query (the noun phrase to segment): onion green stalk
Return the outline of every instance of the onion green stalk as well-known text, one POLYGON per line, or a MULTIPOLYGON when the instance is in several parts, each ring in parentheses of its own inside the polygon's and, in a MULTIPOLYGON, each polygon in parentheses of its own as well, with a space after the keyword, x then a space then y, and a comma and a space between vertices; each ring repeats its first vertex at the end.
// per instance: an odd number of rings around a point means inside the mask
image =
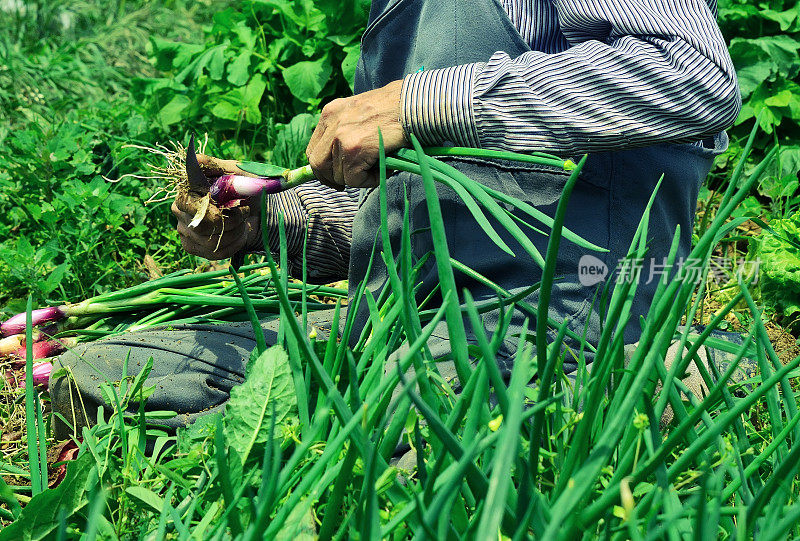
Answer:
MULTIPOLYGON (((10 357, 12 367, 22 362, 13 358, 36 360, 53 357, 83 341, 150 328, 158 325, 186 323, 214 323, 243 320, 248 305, 238 291, 237 286, 225 270, 194 274, 180 272, 126 289, 108 293, 76 303, 30 310, 30 338, 16 331, 25 331, 27 313, 18 314, 0 325, 0 332, 10 335, 0 339, 0 358, 10 357), (31 328, 44 325, 43 329, 31 328)), ((278 301, 272 276, 262 265, 252 265, 243 268, 248 271, 240 281, 252 307, 263 315, 278 312, 278 301)), ((340 299, 346 297, 346 290, 324 286, 305 286, 306 293, 340 299)), ((38 363, 32 367, 33 386, 47 385, 49 374, 48 364, 38 363)), ((292 302, 299 302, 303 294, 301 284, 287 284, 287 293, 292 302)), ((330 308, 329 304, 317 301, 306 301, 306 307, 311 310, 330 308)))
MULTIPOLYGON (((132 297, 113 300, 107 300, 92 298, 78 303, 38 309, 33 311, 32 316, 33 325, 56 322, 69 317, 95 316, 133 311, 144 308, 149 308, 174 303, 190 305, 234 307, 244 307, 242 300, 233 297, 166 288, 132 297)), ((273 299, 254 300, 254 305, 263 308, 270 308, 277 307, 277 302, 273 299)), ((4 324, 8 328, 13 328, 19 316, 14 316, 4 324)))
MULTIPOLYGON (((235 175, 225 175, 217 179, 210 190, 211 197, 225 203, 232 196, 242 199, 256 195, 262 191, 273 193, 291 188, 316 179, 309 164, 296 169, 284 169, 279 175, 250 177, 235 175)), ((462 147, 431 147, 422 150, 427 156, 489 158, 529 163, 547 166, 571 172, 577 166, 573 161, 561 159, 555 156, 536 152, 528 154, 462 147)), ((260 175, 280 169, 270 164, 255 162, 240 162, 237 167, 249 173, 260 175)), ((407 152, 402 158, 413 162, 407 152)), ((392 163, 387 160, 387 166, 392 167, 392 163)))
MULTIPOLYGON (((315 179, 314 174, 309 164, 296 169, 284 169, 279 175, 253 178, 234 175, 227 175, 219 178, 213 185, 221 184, 219 188, 212 188, 212 196, 228 185, 234 182, 238 183, 235 189, 242 198, 257 195, 253 191, 259 184, 269 193, 285 190, 315 179)), ((526 154, 504 151, 463 147, 429 147, 422 150, 426 155, 437 157, 465 157, 498 159, 542 165, 560 169, 564 171, 572 171, 577 165, 570 159, 565 160, 549 154, 534 152, 526 154)), ((272 165, 255 162, 243 162, 238 165, 242 170, 258 175, 274 170, 272 165)))
MULTIPOLYGON (((194 274, 177 273, 129 288, 97 296, 77 303, 41 308, 31 311, 33 327, 48 325, 48 332, 34 331, 34 358, 41 358, 48 352, 52 355, 57 347, 70 346, 62 341, 40 342, 51 335, 62 336, 66 333, 83 335, 88 339, 130 330, 139 330, 161 324, 180 322, 184 323, 206 321, 235 321, 245 314, 245 305, 227 271, 214 271, 194 274), (56 335, 50 328, 51 323, 78 330, 65 330, 56 335)), ((263 313, 278 313, 278 303, 271 274, 261 265, 250 265, 241 269, 246 272, 242 282, 255 309, 263 313)), ((25 314, 21 313, 0 324, 0 333, 6 337, 0 340, 0 356, 13 354, 26 344, 20 332, 25 330, 25 314)), ((332 298, 346 298, 347 290, 326 286, 306 286, 308 295, 321 295, 332 298)), ((302 285, 291 282, 287 287, 292 301, 299 301, 302 294, 302 285)), ((310 310, 329 308, 327 303, 310 300, 307 304, 310 310)))
POLYGON ((521 153, 464 147, 429 147, 424 149, 425 154, 429 156, 444 157, 467 157, 500 159, 549 166, 562 169, 565 171, 572 171, 577 165, 570 159, 564 160, 554 155, 540 152, 521 153))

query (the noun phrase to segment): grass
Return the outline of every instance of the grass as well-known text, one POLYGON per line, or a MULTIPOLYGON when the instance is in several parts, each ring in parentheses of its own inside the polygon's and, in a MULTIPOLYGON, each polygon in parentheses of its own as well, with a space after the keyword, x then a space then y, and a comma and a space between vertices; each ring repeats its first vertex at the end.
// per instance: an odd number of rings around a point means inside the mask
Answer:
POLYGON ((137 80, 155 76, 156 72, 147 55, 151 35, 191 40, 214 10, 214 3, 173 1, 104 3, 78 0, 63 2, 28 2, 3 5, 2 17, 19 22, 0 27, 0 146, 7 150, 0 157, 0 308, 4 315, 23 311, 29 293, 37 304, 48 301, 73 301, 141 282, 148 276, 142 260, 149 255, 166 272, 185 266, 197 266, 200 262, 181 253, 169 214, 169 205, 144 206, 154 187, 136 179, 112 185, 102 178, 146 171, 147 155, 123 145, 133 143, 152 145, 167 138, 165 130, 147 117, 144 109, 132 94, 137 80))

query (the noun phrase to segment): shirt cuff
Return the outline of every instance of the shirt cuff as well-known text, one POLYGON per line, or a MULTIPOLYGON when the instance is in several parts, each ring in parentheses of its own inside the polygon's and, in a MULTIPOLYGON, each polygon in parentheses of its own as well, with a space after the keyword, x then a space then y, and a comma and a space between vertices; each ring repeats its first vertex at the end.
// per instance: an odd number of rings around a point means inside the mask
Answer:
POLYGON ((424 146, 453 145, 471 147, 481 147, 474 119, 472 100, 475 73, 480 64, 466 64, 449 68, 423 71, 408 75, 404 79, 401 94, 401 123, 406 133, 415 135, 424 146))
POLYGON ((269 249, 272 253, 278 255, 280 250, 279 214, 283 214, 284 228, 287 239, 287 253, 290 259, 297 253, 302 253, 307 216, 299 197, 295 190, 287 190, 282 192, 271 194, 266 197, 266 213, 269 249))

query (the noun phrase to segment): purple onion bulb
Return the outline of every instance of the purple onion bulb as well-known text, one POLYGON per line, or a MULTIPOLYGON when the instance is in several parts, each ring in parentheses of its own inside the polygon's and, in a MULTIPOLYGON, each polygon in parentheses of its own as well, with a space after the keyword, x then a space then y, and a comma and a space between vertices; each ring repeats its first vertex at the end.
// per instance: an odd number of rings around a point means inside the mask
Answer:
POLYGON ((281 192, 283 187, 280 177, 266 178, 258 178, 239 175, 225 175, 218 178, 212 185, 209 190, 209 194, 218 207, 223 208, 230 208, 238 205, 241 200, 258 195, 264 190, 267 194, 281 192))
MULTIPOLYGON (((47 386, 49 383, 49 378, 53 369, 52 363, 48 362, 41 362, 37 363, 34 363, 32 369, 34 386, 47 386)), ((22 380, 19 385, 21 389, 25 387, 25 380, 22 380)))
MULTIPOLYGON (((32 351, 33 359, 40 359, 52 357, 59 354, 65 350, 67 346, 71 347, 73 342, 68 339, 63 339, 61 340, 41 341, 32 344, 32 351)), ((21 358, 26 358, 26 348, 22 347, 14 353, 21 358)))
MULTIPOLYGON (((58 321, 66 317, 67 313, 66 307, 62 306, 60 307, 50 307, 38 309, 32 311, 32 326, 38 326, 47 323, 58 321)), ((26 313, 22 312, 14 316, 0 324, 0 336, 6 336, 24 333, 26 329, 26 313)))

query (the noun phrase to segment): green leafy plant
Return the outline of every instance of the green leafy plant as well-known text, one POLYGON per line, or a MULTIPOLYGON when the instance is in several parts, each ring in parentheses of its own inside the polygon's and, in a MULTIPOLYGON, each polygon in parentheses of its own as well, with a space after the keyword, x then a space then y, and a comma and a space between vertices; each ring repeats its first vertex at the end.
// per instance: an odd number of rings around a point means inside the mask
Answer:
POLYGON ((800 166, 800 87, 797 83, 797 77, 800 72, 800 14, 795 0, 720 0, 719 5, 719 22, 724 34, 729 40, 729 50, 736 69, 743 100, 743 108, 731 132, 733 143, 729 156, 734 156, 742 151, 739 143, 745 140, 756 117, 762 131, 756 143, 756 150, 762 154, 777 142, 781 147, 781 153, 773 165, 763 175, 775 177, 773 184, 780 185, 779 191, 797 176, 800 166))
POLYGON ((792 215, 782 219, 777 219, 770 222, 767 229, 757 238, 751 240, 751 257, 759 262, 759 271, 760 289, 764 299, 770 307, 787 319, 791 326, 796 326, 800 312, 800 210, 792 215))
POLYGON ((216 132, 224 143, 221 151, 234 158, 246 158, 257 154, 269 159, 273 145, 283 148, 287 141, 276 140, 276 132, 285 124, 284 130, 294 130, 298 122, 305 123, 307 116, 291 125, 293 117, 318 110, 323 101, 350 93, 359 49, 359 41, 366 19, 369 3, 363 0, 290 2, 286 0, 248 1, 239 6, 215 13, 203 43, 184 43, 153 37, 152 49, 156 67, 166 76, 138 80, 136 86, 148 107, 164 128, 177 125, 216 132))

